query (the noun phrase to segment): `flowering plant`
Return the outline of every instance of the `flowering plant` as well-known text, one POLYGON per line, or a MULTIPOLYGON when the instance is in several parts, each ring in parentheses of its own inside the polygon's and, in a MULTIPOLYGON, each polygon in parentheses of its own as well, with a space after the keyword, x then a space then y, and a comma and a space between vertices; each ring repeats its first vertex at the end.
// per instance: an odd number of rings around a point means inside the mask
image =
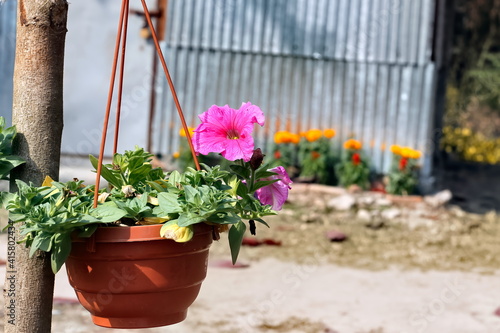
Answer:
POLYGON ((332 144, 330 139, 335 136, 335 131, 332 129, 325 129, 324 131, 317 129, 311 129, 304 133, 303 134, 303 138, 299 145, 299 157, 301 173, 301 177, 312 177, 320 183, 327 184, 333 184, 334 180, 333 178, 334 172, 335 157, 332 150, 332 144))
POLYGON ((361 154, 362 144, 360 141, 353 139, 349 139, 343 143, 344 151, 341 162, 336 167, 336 171, 340 185, 347 187, 353 185, 357 185, 366 190, 369 186, 369 181, 370 169, 366 158, 361 154))
POLYGON ((272 163, 276 165, 280 165, 284 166, 291 175, 294 176, 298 175, 298 145, 301 139, 300 135, 287 131, 283 130, 281 131, 277 131, 274 135, 274 145, 272 157, 273 162, 272 163))
POLYGON ((421 156, 421 152, 408 147, 403 147, 396 145, 392 145, 390 149, 393 154, 391 169, 389 175, 389 181, 387 191, 392 194, 405 195, 411 194, 414 190, 417 183, 418 177, 417 173, 418 167, 418 160, 421 156))
MULTIPOLYGON (((85 186, 82 181, 74 180, 66 183, 56 182, 49 178, 39 187, 17 180, 19 191, 4 198, 3 204, 9 211, 9 218, 15 222, 24 222, 20 229, 27 247, 31 247, 31 255, 37 250, 51 252, 52 270, 57 273, 71 251, 71 237, 76 233, 81 237, 89 237, 99 225, 128 226, 163 223, 160 236, 179 242, 189 241, 193 236, 193 224, 202 223, 213 225, 216 233, 229 230, 229 241, 233 263, 236 261, 247 223, 254 235, 257 221, 268 226, 262 218, 276 213, 286 201, 291 182, 283 167, 269 168, 262 164, 264 156, 259 148, 255 149, 252 134, 254 123, 264 125, 264 113, 256 106, 246 102, 238 111, 226 106, 214 106, 200 115, 201 123, 194 131, 192 140, 196 152, 200 154, 219 153, 234 164, 230 164, 231 172, 222 169, 218 166, 211 167, 204 165, 201 171, 189 167, 182 173, 175 171, 168 173, 159 168, 153 168, 150 162, 152 155, 140 148, 113 156, 112 163, 103 165, 101 175, 108 181, 109 187, 99 190, 98 205, 93 208, 94 186, 85 186)), ((98 159, 90 155, 91 164, 97 169, 98 159)))

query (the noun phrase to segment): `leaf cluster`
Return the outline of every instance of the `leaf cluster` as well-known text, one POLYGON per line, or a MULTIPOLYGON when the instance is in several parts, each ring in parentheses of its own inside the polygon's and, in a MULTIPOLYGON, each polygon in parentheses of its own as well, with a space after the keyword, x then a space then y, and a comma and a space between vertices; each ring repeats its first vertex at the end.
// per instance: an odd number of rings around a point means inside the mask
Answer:
POLYGON ((340 185, 344 187, 348 187, 352 185, 356 185, 361 187, 363 189, 368 189, 370 184, 369 178, 370 176, 370 168, 367 161, 367 158, 359 151, 348 149, 350 150, 345 150, 342 160, 339 164, 336 165, 335 169, 340 185), (360 160, 358 164, 353 163, 353 155, 356 153, 360 155, 360 160))
POLYGON ((21 164, 26 162, 21 158, 12 154, 12 143, 17 133, 15 126, 5 128, 6 125, 4 117, 0 117, 0 179, 4 180, 8 179, 9 174, 11 170, 21 164))
POLYGON ((54 273, 60 269, 70 252, 71 248, 71 237, 75 232, 81 237, 87 237, 91 235, 99 223, 112 222, 117 216, 108 217, 104 216, 97 217, 93 212, 92 203, 92 187, 84 186, 81 181, 71 181, 66 183, 52 182, 52 186, 44 186, 38 187, 16 180, 18 192, 7 195, 4 199, 4 207, 9 210, 9 218, 14 222, 25 222, 20 226, 20 231, 23 238, 20 242, 24 242, 30 249, 30 257, 38 250, 51 253, 51 265, 54 273))

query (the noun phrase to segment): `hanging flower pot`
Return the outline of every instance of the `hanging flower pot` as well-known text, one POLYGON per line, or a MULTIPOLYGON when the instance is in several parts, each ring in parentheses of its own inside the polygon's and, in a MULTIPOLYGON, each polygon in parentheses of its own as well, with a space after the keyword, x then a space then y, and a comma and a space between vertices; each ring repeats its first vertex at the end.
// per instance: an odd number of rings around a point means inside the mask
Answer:
POLYGON ((74 239, 71 252, 66 262, 66 267, 69 280, 81 304, 91 313, 93 322, 100 326, 114 328, 144 328, 161 326, 177 323, 185 319, 188 308, 196 299, 207 271, 208 252, 212 241, 212 227, 202 223, 194 227, 194 237, 188 242, 180 243, 160 237, 160 225, 153 225, 126 227, 99 227, 91 239, 74 239))
MULTIPOLYGON (((195 168, 168 172, 152 166, 152 155, 140 147, 117 154, 118 133, 120 113, 118 102, 112 164, 103 163, 108 122, 122 30, 125 49, 126 24, 129 1, 123 0, 112 74, 99 157, 89 156, 96 173, 95 185, 84 185, 84 181, 75 179, 64 183, 47 178, 40 187, 17 180, 18 192, 5 197, 4 205, 9 211, 9 218, 14 222, 23 222, 20 228, 25 243, 33 256, 38 250, 50 253, 52 269, 55 275, 65 262, 70 283, 74 288, 80 302, 91 314, 95 325, 116 328, 142 328, 162 326, 181 322, 186 316, 188 307, 195 301, 206 274, 208 250, 213 238, 218 239, 218 232, 227 231, 233 264, 237 258, 248 223, 251 233, 255 234, 256 222, 267 225, 263 218, 277 213, 286 201, 291 182, 283 166, 271 168, 263 163, 264 155, 259 148, 255 149, 252 133, 255 124, 264 125, 265 116, 259 106, 244 102, 238 110, 225 106, 213 106, 199 116, 201 121, 191 137, 168 72, 145 1, 141 0, 154 42, 172 92, 193 158, 195 168), (229 163, 227 171, 218 165, 211 167, 199 164, 197 154, 220 153, 229 163), (107 188, 100 188, 100 177, 108 182, 107 188)), ((118 93, 120 101, 123 80, 122 69, 118 93)), ((123 70, 124 59, 122 51, 121 65, 123 70)))

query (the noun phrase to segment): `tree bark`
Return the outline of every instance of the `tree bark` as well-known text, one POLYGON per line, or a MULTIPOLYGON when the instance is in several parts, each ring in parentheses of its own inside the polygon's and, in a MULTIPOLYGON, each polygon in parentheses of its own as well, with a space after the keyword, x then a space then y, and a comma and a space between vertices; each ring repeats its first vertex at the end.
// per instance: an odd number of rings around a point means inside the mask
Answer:
MULTIPOLYGON (((64 52, 68 4, 66 0, 18 0, 16 56, 14 72, 13 111, 12 123, 17 126, 18 134, 14 143, 14 153, 24 158, 27 163, 12 171, 11 180, 19 179, 40 186, 45 176, 48 175, 58 180, 62 130, 63 126, 63 74, 64 52)), ((50 255, 40 252, 30 259, 23 243, 15 246, 13 260, 8 262, 4 294, 5 298, 5 333, 17 332, 42 333, 50 332, 54 284, 54 275, 51 270, 50 255)), ((13 237, 19 240, 18 230, 10 229, 13 237)), ((11 181, 11 191, 16 191, 15 184, 11 181)))

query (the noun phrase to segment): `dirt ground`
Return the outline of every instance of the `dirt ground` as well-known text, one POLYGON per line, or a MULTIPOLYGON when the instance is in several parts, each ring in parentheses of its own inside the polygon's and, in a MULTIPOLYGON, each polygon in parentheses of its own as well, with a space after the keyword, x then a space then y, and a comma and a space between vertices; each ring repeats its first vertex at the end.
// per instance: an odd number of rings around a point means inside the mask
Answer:
MULTIPOLYGON (((189 310, 188 318, 182 323, 162 328, 119 331, 124 332, 272 332, 402 333, 406 332, 457 333, 500 333, 500 317, 493 313, 500 307, 500 217, 493 212, 482 215, 470 214, 452 206, 434 208, 422 202, 398 203, 386 201, 378 206, 370 199, 359 198, 353 208, 343 211, 334 210, 328 202, 335 196, 328 188, 302 186, 293 189, 288 203, 279 216, 268 218, 271 229, 258 225, 257 236, 248 236, 259 241, 272 240, 282 245, 242 246, 238 267, 230 267, 227 241, 224 237, 212 245, 208 274, 198 299, 189 310), (333 242, 325 236, 328 231, 345 234, 346 240, 333 242)), ((58 276, 53 321, 53 332, 111 332, 112 330, 94 326, 85 310, 74 301, 71 291, 57 292, 65 288, 64 276, 58 276)))

